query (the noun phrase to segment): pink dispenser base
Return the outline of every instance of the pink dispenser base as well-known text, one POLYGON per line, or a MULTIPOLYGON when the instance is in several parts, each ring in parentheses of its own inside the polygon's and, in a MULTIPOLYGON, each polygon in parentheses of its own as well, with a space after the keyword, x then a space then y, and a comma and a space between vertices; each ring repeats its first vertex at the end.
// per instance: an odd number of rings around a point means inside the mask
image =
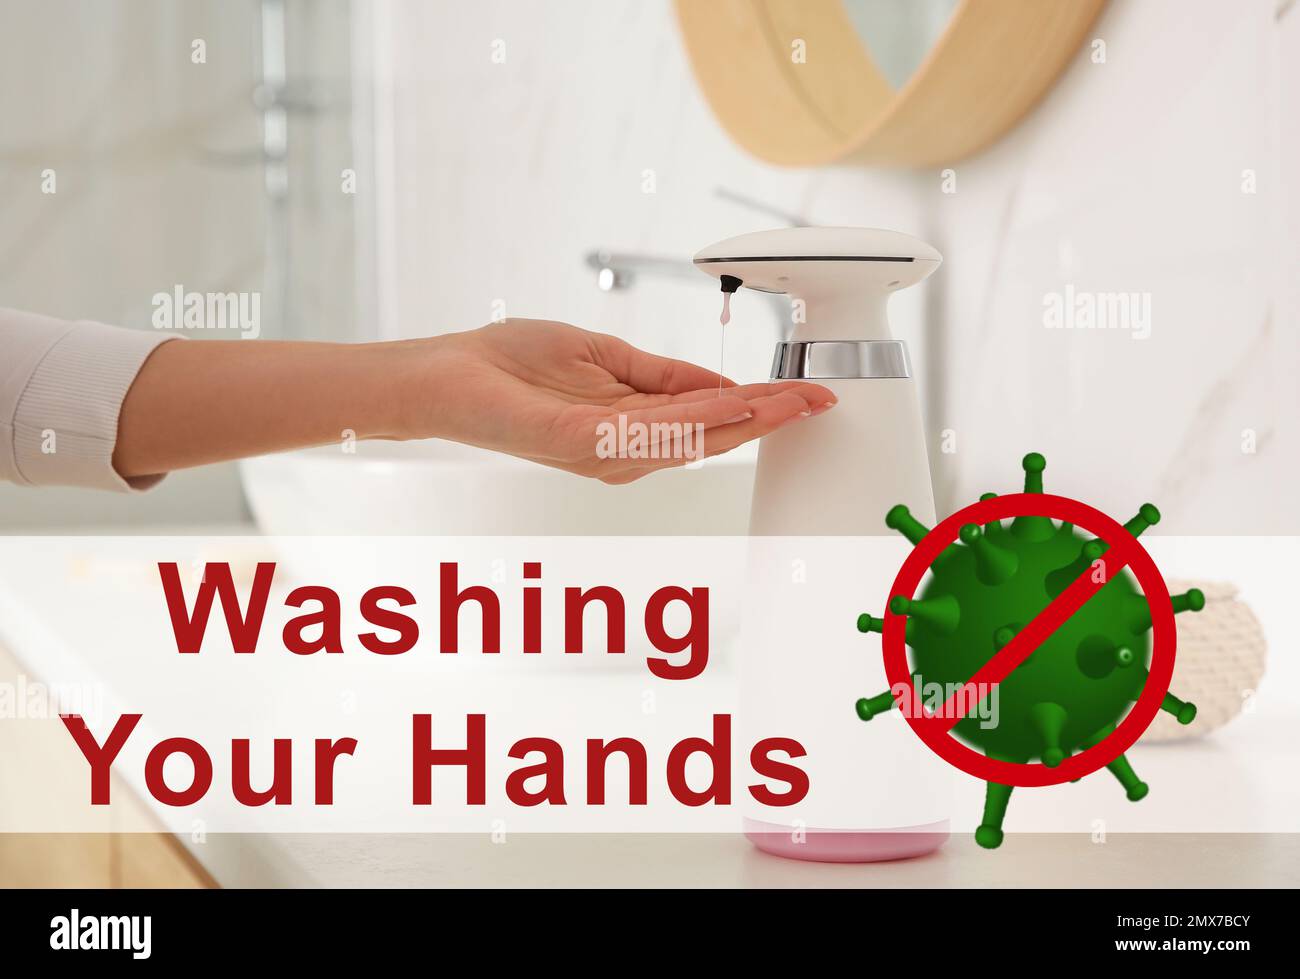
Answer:
POLYGON ((950 836, 948 820, 921 826, 862 832, 857 831, 806 829, 802 843, 794 841, 791 827, 745 818, 744 823, 745 837, 762 852, 785 858, 818 862, 855 863, 881 862, 922 856, 938 849, 950 836))

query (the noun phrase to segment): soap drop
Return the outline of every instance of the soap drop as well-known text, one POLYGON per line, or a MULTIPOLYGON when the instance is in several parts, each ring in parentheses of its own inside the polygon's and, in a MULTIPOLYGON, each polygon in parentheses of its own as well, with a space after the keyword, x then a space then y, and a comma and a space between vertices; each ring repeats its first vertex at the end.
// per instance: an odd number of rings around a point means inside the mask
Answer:
POLYGON ((717 396, 720 397, 722 392, 722 382, 725 359, 725 340, 726 332, 725 328, 730 321, 730 301, 732 293, 723 292, 722 309, 719 320, 721 328, 720 335, 719 370, 718 369, 719 381, 717 396))

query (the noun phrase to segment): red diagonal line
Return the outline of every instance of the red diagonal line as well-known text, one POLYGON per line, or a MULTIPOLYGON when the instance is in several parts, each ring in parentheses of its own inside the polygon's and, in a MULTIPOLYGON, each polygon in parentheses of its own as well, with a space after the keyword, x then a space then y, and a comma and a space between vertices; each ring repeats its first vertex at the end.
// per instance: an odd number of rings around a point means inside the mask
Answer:
POLYGON ((1127 566, 1127 558, 1119 552, 1124 548, 1109 547, 1104 558, 1105 577, 1101 582, 1095 582, 1091 565, 1004 646, 998 651, 968 680, 963 690, 955 692, 936 716, 924 719, 946 733, 965 716, 964 693, 966 689, 990 689, 1001 682, 1112 578, 1127 566))

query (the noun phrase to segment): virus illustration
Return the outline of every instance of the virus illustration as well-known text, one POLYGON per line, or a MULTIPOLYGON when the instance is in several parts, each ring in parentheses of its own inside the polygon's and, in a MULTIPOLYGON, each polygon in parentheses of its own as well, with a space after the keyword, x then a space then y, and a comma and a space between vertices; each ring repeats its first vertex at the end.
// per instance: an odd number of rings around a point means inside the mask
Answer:
MULTIPOLYGON (((932 565, 930 578, 917 599, 894 596, 889 611, 906 618, 905 640, 912 653, 911 672, 916 689, 960 689, 1000 649, 1079 576, 1102 567, 1107 546, 1045 516, 1019 516, 1010 523, 969 524, 932 565)), ((1024 764, 1036 759, 1052 769, 1077 751, 1096 745, 1114 730, 1143 689, 1150 660, 1151 609, 1129 573, 1123 569, 1098 588, 1091 598, 998 685, 995 723, 968 713, 951 728, 960 739, 996 760, 1024 764)), ((988 781, 982 821, 974 836, 982 847, 997 848, 1003 840, 1002 824, 1013 786, 988 781)), ((930 532, 902 505, 890 509, 885 523, 916 545, 930 532)), ((1107 766, 1134 802, 1145 797, 1149 789, 1122 754, 1107 766)), ((866 722, 898 705, 893 692, 856 701, 857 715, 866 722)), ((1025 493, 1042 494, 1043 455, 1034 452, 1024 457, 1025 493)), ((1135 537, 1161 518, 1155 506, 1145 503, 1124 528, 1135 537)), ((1195 719, 1196 707, 1167 693, 1161 707, 1186 725, 1195 719)), ((1204 594, 1193 589, 1171 598, 1175 613, 1204 608, 1204 594)), ((865 613, 858 618, 858 631, 883 633, 883 619, 865 613)))

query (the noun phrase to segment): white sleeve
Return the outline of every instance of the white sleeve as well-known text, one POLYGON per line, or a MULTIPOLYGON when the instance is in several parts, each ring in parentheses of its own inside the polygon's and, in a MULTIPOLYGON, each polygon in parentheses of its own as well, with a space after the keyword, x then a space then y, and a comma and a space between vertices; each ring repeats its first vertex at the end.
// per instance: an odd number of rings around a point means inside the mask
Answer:
POLYGON ((176 335, 125 329, 88 321, 71 322, 0 307, 0 480, 31 486, 61 485, 122 491, 145 490, 160 481, 161 475, 124 480, 112 466, 120 408, 134 379, 154 349, 176 335))

